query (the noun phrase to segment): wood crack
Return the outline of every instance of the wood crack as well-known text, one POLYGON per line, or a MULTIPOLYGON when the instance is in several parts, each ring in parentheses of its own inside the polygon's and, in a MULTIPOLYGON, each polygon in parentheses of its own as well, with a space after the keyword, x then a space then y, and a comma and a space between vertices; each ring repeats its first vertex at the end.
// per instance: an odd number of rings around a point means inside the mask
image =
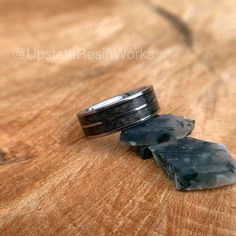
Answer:
POLYGON ((170 23, 183 37, 183 38, 185 45, 189 47, 190 48, 192 48, 194 43, 193 34, 191 29, 186 22, 183 21, 179 16, 174 14, 167 10, 159 6, 155 6, 157 7, 154 7, 155 12, 170 23))

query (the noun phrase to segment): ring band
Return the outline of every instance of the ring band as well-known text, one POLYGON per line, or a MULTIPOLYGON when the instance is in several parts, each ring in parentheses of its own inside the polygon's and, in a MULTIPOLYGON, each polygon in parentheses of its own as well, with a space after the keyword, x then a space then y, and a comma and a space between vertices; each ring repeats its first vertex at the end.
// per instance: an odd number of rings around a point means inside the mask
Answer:
POLYGON ((152 86, 146 86, 141 88, 130 91, 103 101, 93 105, 83 110, 77 114, 79 120, 83 130, 86 136, 102 136, 110 134, 124 129, 129 127, 133 125, 144 121, 156 115, 160 111, 160 107, 157 100, 154 90, 152 86))

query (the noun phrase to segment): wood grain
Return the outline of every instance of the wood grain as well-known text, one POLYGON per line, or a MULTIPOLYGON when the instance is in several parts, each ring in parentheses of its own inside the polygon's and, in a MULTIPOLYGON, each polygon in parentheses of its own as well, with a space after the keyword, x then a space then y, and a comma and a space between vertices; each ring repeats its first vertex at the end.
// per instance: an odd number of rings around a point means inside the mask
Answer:
POLYGON ((194 137, 226 144, 235 159, 236 109, 236 52, 235 1, 186 1, 162 0, 144 1, 72 0, 32 1, 0 0, 0 46, 0 182, 0 235, 7 235, 182 235, 220 235, 225 236, 236 235, 236 185, 213 190, 190 192, 177 192, 172 184, 157 166, 154 160, 141 160, 128 148, 120 144, 118 134, 99 139, 87 140, 83 135, 75 116, 78 111, 87 106, 102 99, 139 86, 150 84, 154 86, 162 108, 162 113, 172 113, 186 116, 196 120, 196 128, 193 134, 194 137), (110 49, 137 52, 141 50, 151 53, 151 58, 114 58, 107 56, 100 58, 74 58, 73 53, 79 49, 90 51, 93 56, 95 52, 110 49), (18 48, 25 50, 23 56, 15 55, 18 48), (34 57, 34 50, 48 55, 34 57), (69 56, 59 56, 61 51, 69 53, 69 56))

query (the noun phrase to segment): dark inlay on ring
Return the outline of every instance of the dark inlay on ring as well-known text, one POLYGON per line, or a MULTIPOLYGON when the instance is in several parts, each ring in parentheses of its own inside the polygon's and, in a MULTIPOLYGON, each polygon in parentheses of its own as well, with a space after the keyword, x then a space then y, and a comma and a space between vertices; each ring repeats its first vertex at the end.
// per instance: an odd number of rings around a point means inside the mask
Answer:
POLYGON ((130 91, 103 101, 99 103, 93 105, 83 110, 77 114, 79 120, 81 125, 84 132, 87 136, 98 136, 105 135, 119 131, 129 127, 133 125, 144 121, 154 116, 159 112, 160 108, 154 90, 152 86, 146 86, 141 88, 130 91))

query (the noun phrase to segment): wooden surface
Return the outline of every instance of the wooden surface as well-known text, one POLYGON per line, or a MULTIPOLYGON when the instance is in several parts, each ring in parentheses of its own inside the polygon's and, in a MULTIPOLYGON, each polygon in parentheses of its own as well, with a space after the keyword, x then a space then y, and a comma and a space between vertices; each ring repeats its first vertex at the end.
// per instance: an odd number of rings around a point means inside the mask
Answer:
POLYGON ((150 84, 154 86, 162 108, 162 113, 172 113, 186 116, 196 120, 196 128, 193 134, 194 137, 226 144, 235 159, 236 109, 236 35, 235 16, 236 2, 228 0, 221 1, 211 0, 188 1, 164 0, 145 1, 73 0, 32 1, 0 0, 0 7, 0 112, 0 234, 5 235, 159 235, 220 235, 225 236, 236 235, 236 185, 213 190, 190 192, 177 192, 172 184, 158 167, 153 159, 143 161, 130 150, 119 143, 118 134, 99 139, 87 140, 83 135, 75 116, 78 111, 92 103, 132 88, 150 84), (140 55, 140 50, 148 52, 149 58, 113 58, 109 55, 102 58, 93 58, 94 53, 109 49, 137 51, 140 55), (78 49, 91 51, 92 57, 75 58, 72 54, 78 49), (70 56, 59 56, 61 51, 66 51, 70 56), (42 54, 34 57, 34 50, 42 54), (26 55, 26 50, 30 50, 30 55, 26 55))

